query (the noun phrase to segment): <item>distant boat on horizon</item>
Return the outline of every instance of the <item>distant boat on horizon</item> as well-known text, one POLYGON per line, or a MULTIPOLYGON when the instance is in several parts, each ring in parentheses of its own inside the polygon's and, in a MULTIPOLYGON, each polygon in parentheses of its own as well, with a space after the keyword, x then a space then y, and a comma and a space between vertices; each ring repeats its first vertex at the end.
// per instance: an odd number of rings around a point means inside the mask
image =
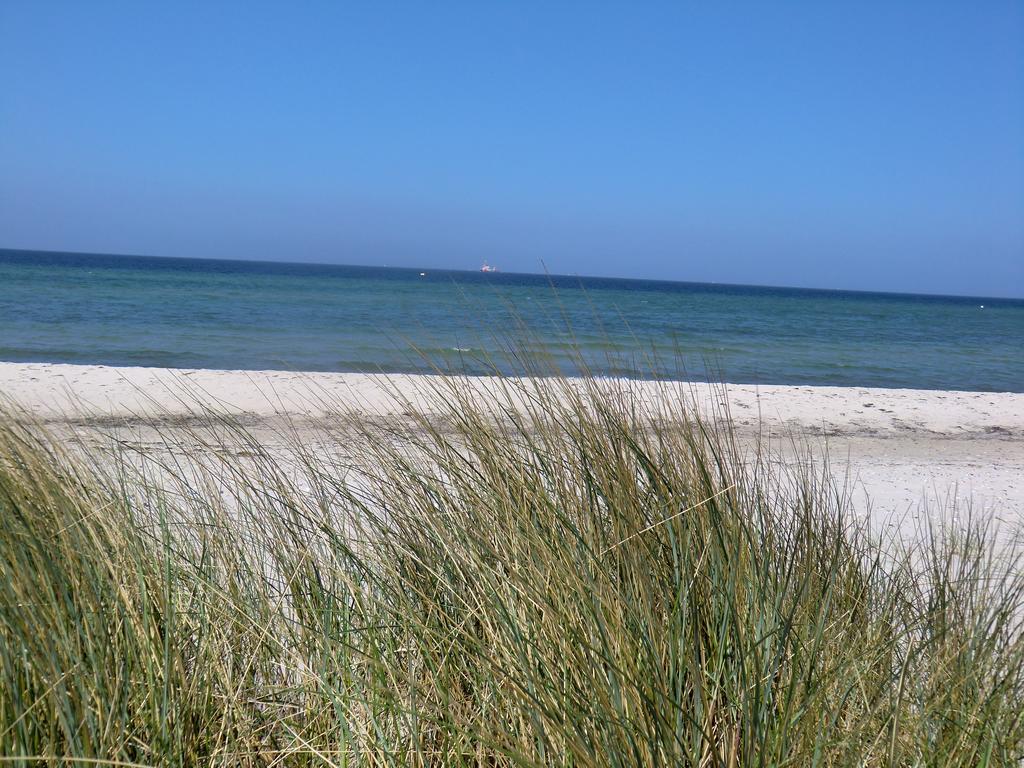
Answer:
POLYGON ((484 261, 480 269, 481 272, 488 273, 498 272, 498 268, 494 266, 489 265, 487 261, 484 261))

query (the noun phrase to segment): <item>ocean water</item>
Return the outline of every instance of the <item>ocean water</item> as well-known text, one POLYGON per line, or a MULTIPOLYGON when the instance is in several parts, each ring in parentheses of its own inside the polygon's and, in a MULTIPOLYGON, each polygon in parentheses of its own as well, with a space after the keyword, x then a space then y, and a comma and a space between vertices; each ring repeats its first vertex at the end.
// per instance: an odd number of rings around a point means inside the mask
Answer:
POLYGON ((400 372, 520 370, 516 354, 522 350, 571 375, 583 364, 598 374, 723 380, 738 383, 868 386, 1024 392, 1024 301, 515 274, 345 266, 136 257, 0 250, 0 360, 147 366, 333 371, 400 372))

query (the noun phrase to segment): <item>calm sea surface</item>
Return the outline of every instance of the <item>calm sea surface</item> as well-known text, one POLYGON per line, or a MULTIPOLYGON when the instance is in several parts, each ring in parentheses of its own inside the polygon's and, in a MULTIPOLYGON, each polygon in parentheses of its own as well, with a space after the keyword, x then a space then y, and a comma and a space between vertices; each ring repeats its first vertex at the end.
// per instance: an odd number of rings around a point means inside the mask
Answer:
POLYGON ((109 256, 0 250, 0 360, 149 366, 336 371, 427 372, 436 368, 486 372, 490 364, 507 371, 518 370, 511 348, 542 354, 569 373, 577 371, 573 349, 599 374, 725 379, 730 382, 901 387, 1024 392, 1024 301, 491 273, 343 266, 109 256))

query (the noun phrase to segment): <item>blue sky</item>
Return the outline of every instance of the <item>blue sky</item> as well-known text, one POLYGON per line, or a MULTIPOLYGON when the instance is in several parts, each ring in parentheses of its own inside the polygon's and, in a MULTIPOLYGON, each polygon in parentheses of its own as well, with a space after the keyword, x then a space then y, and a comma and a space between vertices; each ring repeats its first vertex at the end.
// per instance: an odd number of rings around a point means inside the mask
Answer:
POLYGON ((540 271, 689 280, 1024 297, 1024 2, 804 3, 469 3, 65 3, 1 0, 0 13, 0 247, 463 268, 488 260, 508 271, 540 271))

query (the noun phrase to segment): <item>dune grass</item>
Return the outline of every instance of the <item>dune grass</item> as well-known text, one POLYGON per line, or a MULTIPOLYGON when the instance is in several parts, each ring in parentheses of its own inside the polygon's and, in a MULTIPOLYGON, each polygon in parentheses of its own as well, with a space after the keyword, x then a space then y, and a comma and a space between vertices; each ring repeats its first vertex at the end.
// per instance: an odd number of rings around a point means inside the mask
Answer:
POLYGON ((928 528, 913 542, 879 540, 853 515, 843 489, 821 465, 789 469, 738 443, 725 424, 685 405, 655 408, 597 380, 500 380, 498 397, 483 402, 456 381, 438 379, 425 409, 408 402, 406 418, 386 421, 339 411, 328 439, 295 447, 287 461, 263 448, 237 421, 208 412, 183 458, 157 466, 127 455, 91 462, 13 412, 0 421, 0 752, 4 764, 118 765, 831 766, 1018 765, 1024 756, 1024 578, 1019 549, 982 519, 928 528))

